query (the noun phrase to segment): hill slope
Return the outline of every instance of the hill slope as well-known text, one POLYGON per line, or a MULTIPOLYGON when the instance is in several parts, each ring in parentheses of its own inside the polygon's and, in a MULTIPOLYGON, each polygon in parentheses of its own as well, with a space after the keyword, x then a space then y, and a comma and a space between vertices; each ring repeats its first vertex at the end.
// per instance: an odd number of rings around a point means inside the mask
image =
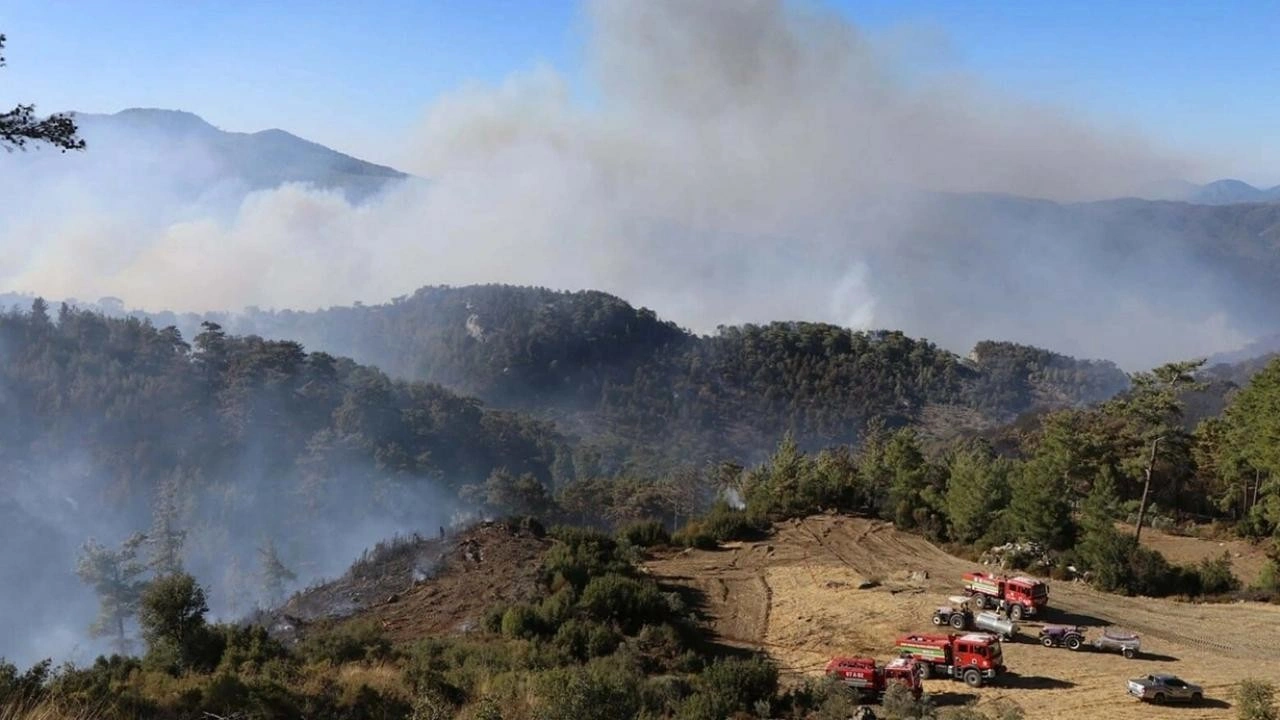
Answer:
POLYGON ((168 547, 209 587, 215 614, 236 614, 267 598, 258 563, 264 543, 275 542, 284 561, 303 581, 331 573, 364 548, 392 534, 447 525, 462 506, 457 491, 501 469, 549 484, 570 453, 566 441, 547 424, 507 412, 487 410, 438 386, 394 381, 375 369, 319 352, 307 353, 299 343, 229 336, 208 326, 189 344, 172 329, 161 330, 134 318, 117 320, 65 308, 53 318, 39 305, 34 312, 0 314, 0 459, 4 496, 0 503, 0 544, 27 552, 7 555, 0 569, 0 655, 19 661, 50 655, 65 657, 94 617, 92 590, 73 576, 79 546, 91 537, 111 548, 134 532, 153 533, 142 559, 161 562, 168 547))
MULTIPOLYGON (((601 292, 557 292, 539 288, 488 285, 457 288, 430 287, 383 305, 332 308, 312 313, 251 311, 238 316, 215 316, 241 332, 299 338, 308 344, 375 364, 395 375, 438 383, 492 404, 539 414, 597 442, 607 471, 638 447, 658 462, 686 462, 727 457, 753 461, 790 430, 806 448, 851 441, 875 418, 894 426, 921 421, 929 408, 954 408, 979 425, 1002 422, 1035 408, 1081 405, 1105 399, 1127 386, 1127 377, 1110 362, 1077 360, 1050 352, 1009 343, 981 343, 967 359, 894 331, 857 332, 821 323, 787 322, 721 328, 715 335, 698 336, 616 297, 601 292)), ((162 314, 153 316, 157 323, 191 323, 194 319, 162 314)))

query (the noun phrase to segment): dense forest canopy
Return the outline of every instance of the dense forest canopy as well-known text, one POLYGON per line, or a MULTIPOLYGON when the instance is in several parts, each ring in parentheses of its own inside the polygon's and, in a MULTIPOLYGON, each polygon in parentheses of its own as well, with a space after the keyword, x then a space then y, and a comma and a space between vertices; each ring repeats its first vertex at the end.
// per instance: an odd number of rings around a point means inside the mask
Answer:
MULTIPOLYGON (((516 409, 557 420, 565 430, 588 439, 614 470, 622 463, 619 447, 642 451, 632 462, 655 468, 725 457, 758 461, 781 434, 790 431, 806 449, 856 440, 869 420, 880 419, 894 426, 922 422, 933 408, 967 416, 967 423, 990 427, 1033 409, 1077 406, 1106 399, 1127 386, 1126 375, 1111 362, 1078 360, 1044 350, 1003 342, 981 342, 967 359, 895 331, 854 331, 822 323, 790 322, 721 327, 712 335, 696 335, 603 292, 558 292, 540 288, 486 285, 462 287, 429 287, 382 305, 358 305, 311 312, 249 310, 243 314, 182 315, 150 314, 157 325, 173 324, 194 329, 200 320, 215 320, 241 333, 299 340, 308 346, 376 365, 396 377, 434 382, 498 407, 516 409)), ((949 421, 933 420, 930 432, 946 436, 956 434, 949 421)))
MULTIPOLYGON (((44 303, 0 315, 0 455, 10 493, 0 504, 0 530, 7 545, 35 550, 5 556, 0 574, 28 580, 0 591, 7 655, 20 660, 70 652, 89 629, 105 648, 146 653, 143 663, 121 657, 50 676, 38 666, 8 684, 81 697, 104 675, 145 672, 210 683, 218 666, 264 651, 296 678, 309 658, 398 658, 371 628, 286 650, 260 630, 207 625, 205 615, 229 619, 278 603, 298 584, 333 575, 361 549, 395 533, 433 533, 463 516, 521 515, 622 530, 629 547, 662 542, 703 547, 764 532, 772 522, 828 509, 875 516, 942 542, 979 549, 1010 541, 1030 541, 1052 555, 1045 573, 1078 566, 1102 588, 1124 593, 1212 595, 1239 591, 1227 560, 1175 567, 1116 527, 1117 521, 1169 528, 1186 519, 1215 519, 1252 538, 1273 538, 1280 528, 1276 417, 1280 417, 1280 359, 1263 367, 1243 386, 1196 360, 1126 376, 1107 362, 1088 362, 1010 343, 982 342, 964 359, 898 332, 855 332, 829 325, 792 322, 725 328, 708 337, 693 336, 605 294, 559 294, 496 286, 492 292, 560 301, 527 303, 509 327, 485 321, 484 289, 430 291, 462 303, 449 324, 419 319, 431 332, 455 332, 453 340, 427 343, 435 370, 506 401, 498 409, 435 384, 394 379, 380 370, 291 341, 234 335, 208 320, 189 339, 175 327, 44 303), (946 438, 929 429, 937 408, 960 409, 983 420, 946 438)), ((547 644, 570 654, 551 663, 590 662, 593 641, 604 655, 626 647, 652 649, 654 633, 692 632, 691 617, 618 558, 582 568, 572 591, 552 576, 540 601, 503 609, 479 642, 547 644)), ((633 661, 683 673, 705 667, 686 653, 633 661)), ((598 548, 608 537, 570 532, 547 555, 552 566, 586 537, 598 548)), ((242 666, 240 681, 273 688, 281 680, 263 667, 242 666)), ((474 686, 445 684, 452 705, 482 702, 474 686)), ((1257 593, 1280 589, 1274 560, 1255 582, 1257 593)), ((173 701, 143 690, 133 701, 174 709, 173 701)), ((341 309, 373 322, 385 307, 341 309)), ((102 702, 122 702, 122 694, 90 695, 102 702)), ((286 702, 320 702, 301 691, 286 702)), ((695 689, 672 703, 702 698, 695 689)))
POLYGON ((230 336, 211 323, 188 342, 178 331, 135 319, 114 319, 64 306, 54 313, 40 300, 28 312, 0 314, 0 461, 5 469, 6 495, 0 502, 0 529, 6 547, 32 547, 30 554, 5 554, 4 578, 26 577, 30 584, 5 583, 0 595, 6 654, 49 653, 57 637, 34 638, 30 633, 85 624, 83 603, 61 608, 49 598, 84 596, 73 574, 77 548, 91 536, 109 546, 156 525, 184 530, 186 566, 216 586, 215 611, 246 610, 261 600, 258 549, 272 542, 307 579, 338 570, 363 548, 396 532, 434 529, 462 510, 457 491, 500 470, 550 486, 556 472, 572 472, 568 446, 550 424, 491 409, 434 385, 394 381, 380 371, 288 342, 230 336))

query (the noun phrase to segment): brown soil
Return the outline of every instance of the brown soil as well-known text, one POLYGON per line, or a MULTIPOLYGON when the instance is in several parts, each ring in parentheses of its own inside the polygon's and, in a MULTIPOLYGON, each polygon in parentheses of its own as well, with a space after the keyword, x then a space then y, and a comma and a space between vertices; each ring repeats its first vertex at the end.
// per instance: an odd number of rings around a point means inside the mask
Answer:
POLYGON ((407 538, 381 546, 359 560, 343 577, 296 594, 281 608, 257 619, 283 640, 294 640, 312 628, 325 627, 354 618, 372 618, 381 624, 388 638, 397 644, 429 636, 467 632, 477 626, 484 613, 493 606, 527 600, 537 595, 542 556, 550 541, 527 529, 503 523, 482 523, 458 534, 442 539, 407 538))
MULTIPOLYGON (((1172 563, 1184 565, 1194 565, 1207 558, 1216 559, 1226 552, 1231 556, 1234 574, 1247 586, 1255 581, 1267 559, 1264 546, 1237 539, 1215 540, 1168 534, 1145 527, 1142 534, 1142 545, 1157 550, 1172 563)), ((1132 532, 1134 526, 1124 525, 1125 531, 1132 532)))
MULTIPOLYGON (((909 631, 935 630, 929 621, 932 610, 957 591, 959 575, 975 566, 948 554, 918 536, 897 532, 890 524, 864 519, 826 515, 781 524, 766 541, 731 544, 719 550, 670 552, 649 562, 649 570, 662 581, 684 586, 700 596, 713 629, 725 643, 765 650, 780 664, 789 680, 818 676, 828 658, 838 654, 863 654, 885 659, 894 656, 894 637, 909 631)), ((1024 707, 1028 718, 1230 718, 1234 712, 1229 706, 1231 685, 1242 676, 1280 678, 1280 607, 1253 603, 1206 605, 1108 595, 1074 582, 1052 582, 1048 617, 1023 623, 1022 640, 1005 644, 1005 661, 1013 673, 998 685, 977 690, 949 680, 928 680, 927 689, 941 705, 1006 698, 1024 707), (1079 623, 1094 628, 1115 625, 1141 633, 1145 657, 1128 661, 1118 654, 1043 648, 1032 641, 1042 621, 1079 623), (1210 700, 1200 707, 1161 710, 1125 696, 1125 679, 1159 671, 1172 672, 1204 686, 1210 700)))

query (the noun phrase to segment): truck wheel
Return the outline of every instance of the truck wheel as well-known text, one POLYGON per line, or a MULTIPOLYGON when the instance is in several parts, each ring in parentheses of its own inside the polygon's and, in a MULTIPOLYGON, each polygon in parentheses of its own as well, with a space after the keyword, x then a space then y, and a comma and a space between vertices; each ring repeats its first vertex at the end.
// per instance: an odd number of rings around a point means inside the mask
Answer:
POLYGON ((981 687, 983 683, 983 679, 981 674, 977 669, 970 669, 966 670, 963 676, 964 682, 969 686, 975 688, 981 687))
POLYGON ((1065 643, 1068 648, 1073 651, 1081 649, 1081 638, 1078 636, 1071 636, 1066 639, 1065 643))
POLYGON ((941 615, 935 614, 932 619, 932 621, 935 626, 940 626, 944 624, 944 621, 941 615))
POLYGON ((1022 621, 1024 614, 1024 609, 1022 605, 1015 604, 1011 609, 1010 618, 1016 621, 1022 621))
POLYGON ((1165 695, 1162 693, 1156 693, 1153 698, 1153 702, 1157 704, 1163 704, 1165 701, 1165 695))
POLYGON ((1052 636, 1045 636, 1041 638, 1041 644, 1046 647, 1050 648, 1054 647, 1054 642, 1052 636))
POLYGON ((926 662, 918 662, 917 667, 918 674, 921 680, 928 680, 931 676, 931 665, 926 662))
POLYGON ((973 603, 977 609, 981 610, 986 608, 987 604, 987 597, 979 593, 975 593, 973 596, 973 603))
POLYGON ((957 630, 963 630, 966 624, 964 615, 960 613, 956 613, 951 616, 950 621, 950 625, 957 630))
POLYGON ((1194 704, 1198 704, 1202 702, 1203 698, 1200 693, 1193 693, 1191 697, 1191 702, 1194 704))
POLYGON ((1123 656, 1127 659, 1133 659, 1136 655, 1135 649, 1129 648, 1124 648, 1122 651, 1123 656))

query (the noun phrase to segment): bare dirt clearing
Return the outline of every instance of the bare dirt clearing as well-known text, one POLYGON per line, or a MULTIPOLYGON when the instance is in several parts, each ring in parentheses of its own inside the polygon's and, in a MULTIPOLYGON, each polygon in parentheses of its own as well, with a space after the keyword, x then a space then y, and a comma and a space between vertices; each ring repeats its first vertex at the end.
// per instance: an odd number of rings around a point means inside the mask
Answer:
MULTIPOLYGON (((959 575, 976 565, 948 554, 922 538, 897 531, 886 522, 826 515, 781 524, 766 541, 731 544, 717 551, 682 551, 656 558, 647 567, 661 581, 686 587, 700 594, 713 629, 725 643, 763 649, 776 659, 790 678, 819 675, 826 661, 835 654, 865 654, 884 659, 892 657, 895 636, 908 631, 932 630, 931 611, 959 589, 959 575)), ((1231 718, 1229 690, 1243 674, 1272 679, 1280 677, 1280 607, 1253 603, 1205 605, 1103 594, 1078 583, 1052 582, 1049 615, 1024 623, 1022 640, 1005 644, 1005 660, 1013 675, 995 686, 974 690, 950 680, 928 680, 927 689, 940 704, 1006 698, 1023 706, 1029 718, 1231 718), (1121 655, 1043 648, 1033 640, 1044 620, 1098 627, 1115 624, 1142 634, 1144 657, 1126 661, 1121 655), (1202 707, 1154 708, 1125 696, 1125 679, 1158 671, 1172 672, 1203 685, 1210 700, 1202 707)))
MULTIPOLYGON (((1264 546, 1236 539, 1226 540, 1216 540, 1168 534, 1145 527, 1142 536, 1142 545, 1158 551, 1174 564, 1193 565, 1205 559, 1216 559, 1226 552, 1231 556, 1233 573, 1247 586, 1255 581, 1267 560, 1264 546)), ((1131 533, 1134 527, 1123 524, 1123 529, 1131 533)))

